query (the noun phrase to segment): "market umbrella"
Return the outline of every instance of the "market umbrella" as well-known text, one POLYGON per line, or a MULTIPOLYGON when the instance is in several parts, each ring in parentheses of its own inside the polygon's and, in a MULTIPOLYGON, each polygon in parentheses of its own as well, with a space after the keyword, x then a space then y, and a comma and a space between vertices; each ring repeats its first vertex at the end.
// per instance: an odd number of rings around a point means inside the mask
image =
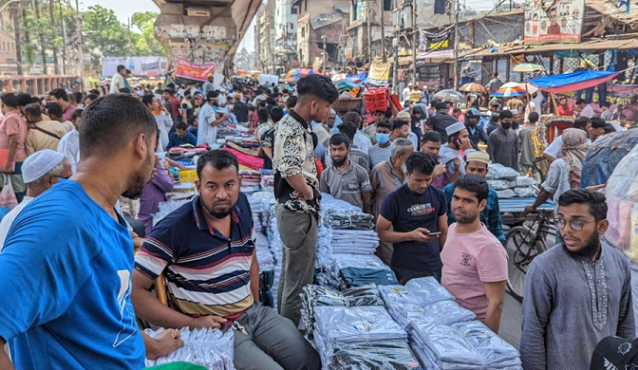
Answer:
POLYGON ((438 92, 432 96, 432 99, 437 99, 442 101, 446 101, 456 103, 467 103, 467 99, 460 93, 456 91, 448 89, 446 90, 442 90, 438 92))
POLYGON ((544 91, 546 91, 557 94, 576 91, 599 85, 608 81, 616 77, 616 76, 622 72, 608 71, 603 71, 584 70, 575 72, 550 76, 535 78, 529 80, 530 83, 544 91))
POLYGON ((487 94, 488 92, 486 88, 482 85, 478 83, 473 82, 462 85, 458 90, 463 92, 474 93, 487 94))
POLYGON ((524 88, 524 84, 523 83, 513 82, 508 82, 504 84, 500 87, 500 89, 507 88, 518 88, 516 87, 524 88))
POLYGON ((521 63, 514 67, 513 70, 515 72, 528 72, 545 71, 545 67, 539 64, 527 63, 521 63))
POLYGON ((507 98, 512 97, 522 96, 526 94, 526 91, 524 87, 518 86, 516 87, 504 87, 500 88, 497 92, 492 95, 495 97, 503 97, 507 98))

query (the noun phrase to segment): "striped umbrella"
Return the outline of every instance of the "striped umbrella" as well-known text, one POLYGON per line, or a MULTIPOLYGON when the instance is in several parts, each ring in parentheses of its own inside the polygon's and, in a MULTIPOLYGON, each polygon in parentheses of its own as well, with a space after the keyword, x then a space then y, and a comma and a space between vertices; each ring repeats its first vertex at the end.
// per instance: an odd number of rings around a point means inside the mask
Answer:
POLYGON ((463 92, 474 93, 487 94, 487 89, 482 85, 478 83, 473 82, 462 85, 458 90, 463 92))
POLYGON ((493 94, 494 97, 503 97, 507 98, 512 97, 522 96, 526 94, 525 88, 523 87, 517 86, 515 87, 503 87, 493 94))

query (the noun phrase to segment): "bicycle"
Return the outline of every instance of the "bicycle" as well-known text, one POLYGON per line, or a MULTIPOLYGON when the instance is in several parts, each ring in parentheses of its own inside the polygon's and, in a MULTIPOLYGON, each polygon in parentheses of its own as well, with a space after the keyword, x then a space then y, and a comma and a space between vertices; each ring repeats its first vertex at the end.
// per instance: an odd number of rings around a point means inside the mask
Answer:
POLYGON ((553 223, 553 211, 541 211, 534 217, 530 217, 520 226, 513 227, 507 234, 505 245, 508 256, 508 275, 507 286, 508 290, 513 297, 520 301, 523 300, 525 279, 527 270, 535 257, 546 251, 547 249, 555 244, 557 229, 553 223))

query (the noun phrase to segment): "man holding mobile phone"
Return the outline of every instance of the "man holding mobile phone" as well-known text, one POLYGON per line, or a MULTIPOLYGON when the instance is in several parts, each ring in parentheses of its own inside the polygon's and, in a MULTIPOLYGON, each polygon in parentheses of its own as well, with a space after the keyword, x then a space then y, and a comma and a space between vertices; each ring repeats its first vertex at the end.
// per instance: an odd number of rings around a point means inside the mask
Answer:
POLYGON ((437 163, 432 155, 422 152, 413 152, 406 161, 406 173, 407 183, 399 187, 386 196, 382 204, 376 229, 382 242, 393 243, 393 252, 391 266, 400 282, 404 284, 411 279, 426 276, 433 276, 439 281, 441 277, 441 267, 440 248, 445 242, 447 235, 447 208, 444 194, 440 190, 430 186, 434 169, 437 163))
POLYGON ((464 155, 459 151, 463 150, 466 154, 474 150, 471 142, 469 138, 469 132, 463 123, 458 122, 446 128, 447 136, 447 144, 441 147, 438 156, 438 161, 446 166, 446 171, 442 179, 438 180, 434 185, 440 189, 450 183, 453 183, 461 176, 465 174, 465 164, 464 155))

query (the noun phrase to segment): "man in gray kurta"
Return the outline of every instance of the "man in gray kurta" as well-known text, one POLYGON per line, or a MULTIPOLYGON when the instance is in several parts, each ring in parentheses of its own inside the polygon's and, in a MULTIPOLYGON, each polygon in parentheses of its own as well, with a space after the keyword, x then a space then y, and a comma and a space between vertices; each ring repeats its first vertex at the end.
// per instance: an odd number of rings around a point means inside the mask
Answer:
POLYGON ((519 163, 518 156, 520 147, 518 137, 516 133, 511 128, 513 120, 513 115, 510 111, 506 110, 500 113, 500 127, 497 129, 491 132, 488 138, 487 152, 490 156, 492 163, 498 163, 506 167, 512 168, 518 172, 519 170, 519 163))
POLYGON ((604 195, 597 192, 579 189, 566 191, 559 199, 558 218, 557 225, 564 241, 535 258, 527 273, 522 315, 521 359, 525 370, 549 369, 574 370, 588 369, 594 349, 600 340, 611 335, 632 339, 635 333, 629 265, 628 260, 621 252, 600 241, 609 224, 606 219, 607 207, 604 195))

